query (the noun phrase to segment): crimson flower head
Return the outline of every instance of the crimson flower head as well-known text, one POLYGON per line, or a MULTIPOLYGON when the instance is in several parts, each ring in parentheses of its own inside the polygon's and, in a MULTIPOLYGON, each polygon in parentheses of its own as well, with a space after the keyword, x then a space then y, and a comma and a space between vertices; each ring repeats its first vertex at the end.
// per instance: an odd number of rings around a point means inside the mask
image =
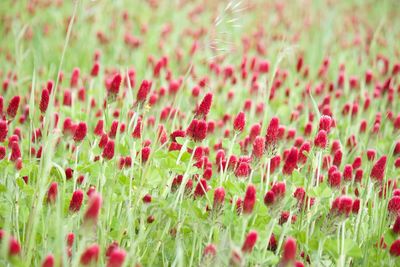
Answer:
POLYGON ((246 119, 245 114, 244 112, 239 112, 235 118, 234 121, 233 126, 235 131, 238 132, 242 132, 244 128, 246 123, 246 119))
POLYGON ((57 182, 52 182, 48 190, 47 197, 47 201, 50 203, 54 203, 56 200, 58 192, 58 186, 57 182))
POLYGON ((152 82, 147 80, 143 80, 137 93, 137 102, 142 103, 146 101, 147 96, 150 91, 151 85, 152 87, 152 82))
POLYGON ((353 199, 347 196, 341 196, 339 202, 339 204, 338 209, 339 213, 343 214, 346 216, 347 216, 351 213, 353 205, 353 199))
POLYGON ((9 255, 12 256, 20 254, 21 250, 21 246, 17 239, 13 237, 10 237, 9 244, 9 255))
POLYGON ((81 122, 78 124, 73 137, 74 141, 79 142, 83 140, 86 136, 87 132, 87 124, 85 122, 81 122))
POLYGON ((399 234, 400 232, 400 216, 397 216, 397 217, 393 225, 392 231, 396 234, 399 234))
POLYGON ((395 240, 392 244, 390 248, 390 253, 391 255, 396 257, 400 256, 400 239, 396 239, 398 240, 395 240))
POLYGON ((170 139, 174 142, 177 142, 176 138, 181 137, 185 137, 186 134, 184 130, 177 130, 173 131, 170 135, 170 139))
POLYGON ((346 181, 350 181, 352 180, 353 172, 353 168, 351 164, 348 164, 344 166, 343 175, 344 180, 346 181))
POLYGON ((3 120, 0 119, 0 142, 5 142, 3 141, 7 138, 8 130, 7 122, 3 120))
POLYGON ((277 117, 273 117, 271 120, 267 129, 266 136, 266 148, 270 150, 276 145, 278 139, 279 127, 279 118, 277 117))
POLYGON ((259 64, 258 69, 260 73, 267 73, 269 71, 269 67, 270 65, 268 60, 263 60, 259 62, 259 64))
POLYGON ((194 141, 199 142, 203 141, 206 137, 207 133, 207 126, 208 128, 206 121, 202 120, 193 119, 186 131, 186 134, 194 141))
POLYGON ((11 144, 11 150, 10 161, 17 161, 20 157, 21 159, 21 153, 20 148, 18 142, 14 141, 11 144))
POLYGON ((48 254, 43 261, 41 267, 54 267, 55 263, 55 260, 53 255, 52 254, 48 254))
POLYGON ((197 160, 201 160, 201 159, 203 156, 203 151, 204 153, 203 147, 196 147, 193 152, 192 155, 193 153, 193 159, 197 160))
MULTIPOLYGON (((290 212, 286 211, 282 211, 278 222, 281 226, 282 225, 287 222, 288 222, 290 216, 290 212)), ((291 222, 292 224, 296 222, 297 218, 297 217, 294 213, 293 216, 291 218, 291 222)))
POLYGON ((315 146, 320 148, 323 149, 327 146, 327 141, 328 143, 327 136, 327 132, 324 130, 320 130, 317 134, 314 140, 314 142, 315 146))
POLYGON ((264 203, 266 206, 270 206, 274 204, 276 199, 275 194, 274 192, 270 190, 270 191, 267 192, 264 197, 264 203))
POLYGON ((109 140, 104 147, 102 154, 102 156, 104 159, 111 160, 114 156, 114 150, 115 144, 113 140, 109 140))
POLYGON ((50 80, 49 80, 46 85, 46 88, 51 95, 51 93, 52 92, 54 85, 54 81, 50 80))
POLYGON ((77 212, 80 210, 83 200, 84 194, 82 190, 78 189, 79 190, 74 191, 70 202, 69 210, 72 212, 77 212))
POLYGON ((298 158, 298 162, 301 164, 305 164, 307 160, 307 155, 310 151, 311 150, 311 146, 309 142, 304 142, 301 146, 299 152, 298 158))
POLYGON ((100 211, 102 203, 102 199, 99 193, 93 192, 90 196, 87 209, 86 210, 84 216, 84 221, 87 222, 91 222, 93 223, 97 221, 100 211))
POLYGON ((286 186, 285 182, 277 182, 272 186, 271 191, 274 192, 275 196, 278 198, 283 198, 285 194, 286 190, 286 186))
POLYGON ((272 232, 270 239, 268 243, 268 250, 275 251, 276 251, 277 247, 277 241, 274 234, 272 232))
POLYGON ((152 198, 150 194, 146 194, 142 199, 144 203, 149 204, 147 203, 151 203, 152 199, 152 198))
POLYGON ((73 232, 69 232, 71 233, 68 233, 66 237, 67 245, 68 247, 72 247, 75 239, 75 234, 73 232))
POLYGON ((341 145, 339 140, 335 140, 332 142, 331 149, 331 154, 335 154, 335 152, 339 151, 341 149, 341 145))
POLYGON ((96 192, 96 190, 95 186, 91 185, 88 189, 86 193, 88 197, 89 195, 89 198, 92 194, 96 192))
POLYGON ((106 254, 105 252, 106 257, 109 257, 114 250, 119 248, 118 242, 115 241, 110 244, 108 246, 106 250, 106 254))
POLYGON ((336 151, 334 155, 333 161, 333 165, 337 167, 340 167, 343 155, 343 153, 340 149, 336 151))
POLYGON ((72 169, 69 167, 65 169, 65 175, 67 180, 71 179, 73 176, 73 171, 74 173, 73 169, 72 169))
POLYGON ((119 121, 118 120, 114 120, 111 125, 110 130, 108 134, 110 138, 114 139, 117 133, 119 121))
POLYGON ((253 249, 255 245, 258 238, 258 233, 255 231, 250 231, 247 235, 244 242, 242 246, 242 252, 246 253, 250 253, 253 249))
POLYGON ((104 120, 99 120, 94 130, 94 134, 98 136, 102 136, 103 132, 104 124, 104 120))
POLYGON ((225 151, 223 149, 219 149, 216 153, 215 160, 216 165, 219 166, 225 161, 225 151))
POLYGON ((148 161, 150 154, 151 151, 150 147, 144 147, 143 149, 142 147, 141 153, 141 157, 142 163, 144 163, 148 161))
POLYGON ((206 257, 215 257, 217 253, 217 250, 215 245, 213 244, 208 244, 204 249, 203 255, 206 257))
POLYGON ((121 267, 123 264, 126 256, 126 252, 122 249, 118 248, 112 251, 108 259, 107 265, 105 266, 110 267, 121 267))
POLYGON ((319 130, 323 130, 327 132, 328 134, 329 132, 332 124, 332 120, 331 117, 326 115, 322 115, 320 118, 319 125, 319 130))
POLYGON ((225 189, 223 187, 219 187, 215 189, 214 194, 214 198, 213 207, 214 209, 218 209, 218 208, 223 206, 225 198, 225 189))
POLYGON ((203 119, 206 117, 210 110, 213 98, 213 94, 211 93, 207 93, 204 97, 198 108, 196 113, 196 117, 203 118, 203 119))
POLYGON ((354 160, 352 165, 353 169, 357 169, 361 167, 362 163, 362 158, 359 156, 357 156, 354 160))
POLYGON ((165 63, 165 61, 161 59, 161 60, 158 61, 154 67, 153 72, 154 77, 159 77, 160 75, 161 70, 164 66, 165 67, 164 61, 165 63))
POLYGON ((296 189, 293 195, 298 201, 303 201, 306 195, 306 193, 304 189, 305 188, 299 187, 297 188, 296 189))
POLYGON ((14 134, 15 135, 13 135, 8 138, 9 146, 10 147, 12 146, 10 145, 14 142, 19 142, 19 136, 14 134))
POLYGON ((360 207, 360 199, 356 198, 353 202, 352 209, 352 213, 358 214, 360 207))
POLYGON ((367 152, 367 157, 369 161, 373 161, 375 158, 376 154, 376 150, 372 149, 368 149, 367 152))
POLYGON ((109 140, 108 135, 105 133, 104 132, 101 136, 101 138, 100 138, 98 146, 101 148, 104 148, 105 147, 109 140))
POLYGON ((285 265, 289 263, 294 261, 296 257, 296 253, 297 247, 295 239, 291 238, 293 237, 288 237, 285 242, 283 246, 283 252, 281 262, 285 265))
POLYGON ((271 206, 276 203, 276 201, 283 198, 285 194, 286 188, 286 184, 283 182, 277 182, 279 183, 275 183, 269 191, 265 194, 264 199, 264 204, 267 206, 271 206))
POLYGON ((331 187, 335 187, 336 188, 340 187, 341 183, 342 177, 341 173, 338 171, 336 170, 329 173, 328 174, 328 183, 331 187))
POLYGON ((388 205, 388 211, 392 214, 399 216, 400 214, 400 196, 394 196, 389 200, 388 205))
MULTIPOLYGON (((249 176, 251 171, 251 169, 249 163, 245 162, 240 162, 236 169, 235 170, 235 175, 240 178, 245 178, 249 176)), ((232 155, 229 161, 229 166, 230 168, 231 164, 236 164, 231 160, 233 159, 232 155)))
POLYGON ((305 136, 309 136, 311 134, 312 130, 312 124, 313 123, 309 122, 305 125, 304 132, 304 134, 305 136))
POLYGON ((136 139, 137 139, 141 138, 142 128, 143 128, 142 125, 142 119, 139 117, 137 121, 136 125, 132 133, 132 137, 136 139))
MULTIPOLYGON (((21 170, 23 166, 23 163, 21 158, 18 158, 15 162, 15 167, 17 170, 21 170)), ((27 180, 24 182, 27 183, 27 180)), ((27 177, 26 175, 25 177, 27 177)))
POLYGON ((63 123, 63 132, 65 135, 70 134, 74 134, 76 129, 77 125, 76 125, 73 123, 71 118, 67 117, 67 119, 66 117, 63 123))
POLYGON ((240 215, 242 213, 243 207, 243 201, 241 197, 238 197, 238 198, 235 203, 235 206, 237 214, 240 215))
POLYGON ((80 263, 83 265, 89 265, 98 261, 99 253, 100 250, 98 245, 97 244, 93 244, 85 249, 80 258, 80 263))
POLYGON ((7 110, 7 114, 11 119, 15 118, 16 115, 19 107, 20 100, 20 96, 14 96, 10 101, 7 110))
POLYGON ((332 203, 331 208, 331 212, 332 212, 337 215, 345 215, 346 217, 349 215, 353 208, 353 202, 351 198, 347 196, 338 196, 332 203))
POLYGON ((205 195, 208 190, 208 188, 207 181, 204 179, 200 179, 200 180, 197 185, 194 192, 194 197, 201 197, 205 195))
POLYGON ((72 73, 71 75, 70 86, 73 87, 77 87, 78 85, 80 73, 80 69, 78 68, 74 68, 72 73))
POLYGON ((265 148, 265 138, 260 136, 257 136, 254 141, 253 144, 253 149, 252 154, 256 159, 260 159, 263 156, 265 148))
POLYGON ((255 124, 251 126, 249 136, 251 141, 255 140, 256 137, 260 135, 261 131, 261 125, 258 123, 255 124))
POLYGON ((171 94, 176 94, 178 91, 181 85, 182 81, 181 79, 176 79, 178 80, 170 80, 168 88, 168 92, 171 94))
POLYGON ((373 78, 373 74, 371 70, 367 70, 365 73, 365 82, 367 85, 370 84, 373 78))
POLYGON ((296 170, 297 166, 298 156, 298 151, 296 147, 292 147, 285 161, 285 163, 282 170, 282 173, 286 175, 291 175, 295 168, 296 170))
POLYGON ((387 157, 384 155, 375 163, 371 171, 371 175, 370 173, 371 178, 375 180, 380 183, 381 183, 384 177, 385 167, 386 167, 387 157))
POLYGON ((44 113, 45 113, 48 107, 50 95, 49 96, 49 91, 47 89, 43 89, 42 91, 41 98, 39 106, 41 112, 44 113))
POLYGON ((122 79, 122 78, 121 74, 118 73, 114 75, 111 82, 110 87, 108 91, 109 93, 113 95, 117 95, 119 91, 122 79))
POLYGON ((355 171, 354 180, 357 183, 361 183, 362 179, 364 173, 362 169, 358 169, 355 171))
POLYGON ((254 208, 256 201, 256 189, 254 185, 250 184, 247 188, 244 200, 243 201, 243 213, 246 214, 251 214, 254 208))
POLYGON ((100 66, 101 65, 97 62, 95 62, 91 70, 91 76, 93 77, 97 77, 99 72, 100 66))

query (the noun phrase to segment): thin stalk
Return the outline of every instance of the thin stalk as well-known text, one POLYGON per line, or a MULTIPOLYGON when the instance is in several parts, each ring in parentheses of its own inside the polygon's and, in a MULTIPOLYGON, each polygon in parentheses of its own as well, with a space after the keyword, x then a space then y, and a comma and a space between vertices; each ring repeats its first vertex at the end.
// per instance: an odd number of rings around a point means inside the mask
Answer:
MULTIPOLYGON (((317 166, 316 181, 316 185, 318 188, 319 182, 320 171, 321 165, 322 151, 318 151, 317 154, 317 166)), ((312 185, 315 183, 310 184, 312 185)))
POLYGON ((227 156, 226 163, 224 170, 222 174, 220 182, 220 186, 222 186, 222 183, 225 182, 225 181, 227 170, 229 166, 229 162, 231 155, 232 157, 233 149, 234 145, 236 141, 237 136, 238 138, 238 134, 236 131, 235 133, 232 140, 231 141, 227 156))

